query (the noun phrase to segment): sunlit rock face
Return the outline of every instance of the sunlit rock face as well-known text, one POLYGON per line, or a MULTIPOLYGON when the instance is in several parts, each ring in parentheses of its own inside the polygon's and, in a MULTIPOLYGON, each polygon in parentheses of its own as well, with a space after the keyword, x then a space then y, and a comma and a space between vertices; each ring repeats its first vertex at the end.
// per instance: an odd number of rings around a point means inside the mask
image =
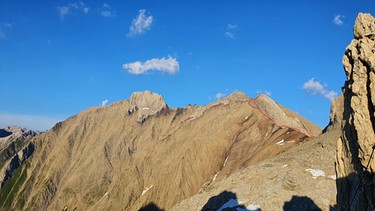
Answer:
POLYGON ((341 123, 343 130, 342 134, 337 143, 337 157, 336 164, 338 196, 338 204, 342 210, 373 210, 375 207, 375 191, 374 184, 375 160, 372 155, 375 138, 374 130, 375 126, 375 118, 374 114, 375 108, 375 45, 374 37, 375 29, 375 19, 369 14, 359 13, 354 26, 354 38, 346 49, 343 59, 343 64, 347 79, 343 88, 343 119, 341 123))

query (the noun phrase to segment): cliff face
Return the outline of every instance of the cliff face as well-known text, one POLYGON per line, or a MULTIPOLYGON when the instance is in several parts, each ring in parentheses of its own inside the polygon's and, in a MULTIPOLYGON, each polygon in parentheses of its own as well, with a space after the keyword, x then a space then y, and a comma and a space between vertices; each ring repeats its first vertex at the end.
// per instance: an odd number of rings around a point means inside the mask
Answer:
POLYGON ((373 210, 375 207, 375 192, 374 183, 375 161, 372 149, 375 143, 375 116, 374 114, 375 108, 375 43, 374 38, 375 34, 375 19, 369 14, 364 14, 360 13, 357 18, 354 27, 354 38, 347 48, 343 60, 343 64, 347 78, 343 90, 343 107, 341 127, 343 131, 337 144, 337 155, 336 164, 338 196, 338 204, 342 210, 373 210))
POLYGON ((249 98, 242 93, 234 93, 229 97, 203 107, 189 106, 182 108, 169 108, 160 95, 146 91, 133 94, 129 100, 121 101, 108 106, 91 108, 58 124, 51 130, 33 139, 32 142, 35 148, 33 156, 22 165, 14 177, 14 183, 9 183, 9 191, 0 193, 11 199, 14 203, 1 205, 3 209, 36 210, 60 210, 64 209, 91 210, 137 210, 148 205, 154 205, 167 210, 182 200, 209 188, 216 182, 224 179, 238 170, 273 156, 303 141, 306 137, 320 134, 321 129, 297 114, 285 108, 263 95, 251 100, 251 106, 249 106, 249 98), (283 127, 276 126, 275 121, 282 121, 283 127), (290 123, 292 127, 285 127, 290 123))

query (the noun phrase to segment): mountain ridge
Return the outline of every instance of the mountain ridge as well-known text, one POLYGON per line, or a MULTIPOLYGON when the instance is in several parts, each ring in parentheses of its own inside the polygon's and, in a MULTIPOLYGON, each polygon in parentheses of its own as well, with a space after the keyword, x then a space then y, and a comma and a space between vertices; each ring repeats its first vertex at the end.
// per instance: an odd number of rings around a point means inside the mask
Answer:
MULTIPOLYGON (((146 91, 136 93, 127 100, 116 102, 107 106, 90 108, 55 125, 51 130, 32 139, 32 143, 35 148, 34 153, 19 170, 23 180, 10 194, 14 203, 7 208, 19 209, 58 210, 63 208, 85 210, 136 210, 152 202, 165 209, 169 209, 183 199, 202 191, 216 181, 220 181, 240 169, 259 162, 303 141, 307 137, 288 128, 280 128, 258 111, 248 105, 250 98, 243 93, 235 93, 226 98, 204 106, 187 106, 183 108, 169 108, 160 95, 146 91), (123 203, 114 203, 119 200, 123 203)), ((317 135, 322 131, 319 127, 296 114, 277 104, 277 108, 268 110, 271 112, 280 110, 292 119, 300 118, 300 123, 310 134, 317 135)), ((265 95, 256 99, 260 104, 265 95)))

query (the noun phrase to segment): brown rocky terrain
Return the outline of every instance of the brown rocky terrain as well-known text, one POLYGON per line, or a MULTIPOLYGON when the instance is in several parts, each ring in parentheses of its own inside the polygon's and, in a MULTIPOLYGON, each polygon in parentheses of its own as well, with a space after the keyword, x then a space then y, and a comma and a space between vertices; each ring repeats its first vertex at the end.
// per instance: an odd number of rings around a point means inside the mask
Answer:
MULTIPOLYGON (((240 175, 240 170, 252 165, 257 164, 303 142, 309 136, 320 135, 321 129, 297 114, 272 101, 268 96, 261 95, 249 102, 250 98, 239 92, 219 101, 202 107, 196 106, 188 106, 184 108, 169 108, 160 95, 146 91, 134 94, 127 100, 114 103, 108 106, 91 108, 58 124, 51 130, 34 138, 31 142, 35 149, 34 153, 5 184, 8 188, 0 191, 0 196, 6 199, 1 205, 4 209, 33 210, 137 210, 141 208, 157 207, 168 210, 183 200, 196 194, 215 190, 215 185, 221 182, 228 182, 232 175, 240 175)), ((291 158, 284 160, 275 160, 273 164, 263 163, 252 172, 264 172, 269 181, 283 180, 282 172, 297 165, 298 161, 291 158), (266 168, 274 168, 281 174, 266 173, 266 168)), ((294 185, 294 176, 291 175, 278 184, 284 184, 297 193, 305 188, 303 184, 294 185)), ((329 143, 314 143, 326 151, 329 143)), ((306 163, 302 168, 319 168, 319 166, 306 163)), ((312 175, 302 169, 307 181, 312 175)), ((326 180, 332 182, 327 176, 313 181, 326 180)), ((331 175, 330 169, 322 169, 327 175, 331 175)), ((325 205, 333 204, 331 201, 324 201, 325 205)))
POLYGON ((375 19, 369 14, 360 13, 357 18, 354 27, 354 38, 346 49, 343 59, 343 64, 347 79, 343 91, 343 119, 340 123, 343 130, 341 135, 337 143, 337 154, 336 169, 338 177, 337 183, 338 193, 338 203, 341 210, 374 210, 375 206, 375 194, 374 181, 375 163, 374 159, 375 127, 375 27, 375 19))
POLYGON ((340 135, 341 131, 337 129, 333 129, 317 137, 309 139, 273 157, 254 165, 241 169, 220 182, 213 183, 202 192, 190 198, 186 199, 171 209, 172 211, 185 210, 218 210, 227 204, 229 208, 238 208, 233 210, 286 210, 290 211, 313 210, 325 210, 327 211, 336 209, 336 180, 334 162, 335 162, 336 142, 340 135))

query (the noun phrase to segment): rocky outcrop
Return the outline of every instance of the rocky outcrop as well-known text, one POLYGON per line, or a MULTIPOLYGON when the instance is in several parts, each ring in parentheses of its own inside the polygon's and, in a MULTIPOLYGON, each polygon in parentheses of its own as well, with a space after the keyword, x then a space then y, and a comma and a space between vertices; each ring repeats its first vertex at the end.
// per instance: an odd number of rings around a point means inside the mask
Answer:
POLYGON ((134 92, 130 98, 129 100, 130 102, 130 106, 128 110, 128 115, 130 115, 136 112, 138 113, 137 122, 142 123, 147 120, 150 116, 159 114, 168 109, 168 107, 164 100, 162 96, 155 93, 153 93, 149 91, 145 91, 143 92, 134 92))
POLYGON ((374 210, 375 206, 375 189, 374 185, 375 177, 375 161, 373 152, 373 148, 375 141, 375 75, 375 43, 374 39, 375 29, 375 19, 369 14, 360 13, 357 18, 354 27, 354 38, 347 48, 343 60, 343 64, 347 78, 343 90, 343 107, 341 127, 343 131, 337 144, 337 158, 336 162, 337 182, 338 193, 337 198, 341 210, 374 210))
POLYGON ((22 128, 18 126, 8 126, 8 127, 1 129, 0 130, 0 151, 10 143, 20 138, 25 138, 23 139, 31 138, 41 133, 39 131, 35 131, 24 128, 22 128))
POLYGON ((16 126, 9 126, 3 129, 0 129, 0 133, 2 134, 0 138, 0 190, 2 189, 6 181, 11 178, 14 172, 33 154, 34 150, 34 145, 30 142, 32 138, 41 133, 34 131, 16 126))
POLYGON ((168 210, 183 199, 209 189, 217 182, 221 181, 239 170, 274 156, 304 141, 307 136, 290 127, 278 127, 268 116, 274 117, 281 116, 285 123, 294 121, 309 134, 313 136, 320 134, 321 129, 293 112, 279 105, 263 95, 252 101, 257 109, 248 105, 250 98, 243 93, 237 92, 226 98, 204 106, 187 106, 183 108, 169 108, 158 94, 147 92, 133 94, 129 100, 117 102, 105 107, 93 107, 58 124, 51 130, 33 139, 34 153, 27 161, 27 175, 21 184, 16 185, 10 184, 9 192, 5 193, 13 203, 8 206, 0 206, 3 210, 26 210, 30 209, 41 210, 61 210, 65 208, 69 210, 136 210, 154 204, 163 209, 168 210))
POLYGON ((332 100, 331 104, 330 113, 330 120, 328 125, 324 128, 323 133, 327 132, 331 130, 337 129, 342 130, 342 124, 344 108, 344 95, 342 94, 336 98, 332 100))

